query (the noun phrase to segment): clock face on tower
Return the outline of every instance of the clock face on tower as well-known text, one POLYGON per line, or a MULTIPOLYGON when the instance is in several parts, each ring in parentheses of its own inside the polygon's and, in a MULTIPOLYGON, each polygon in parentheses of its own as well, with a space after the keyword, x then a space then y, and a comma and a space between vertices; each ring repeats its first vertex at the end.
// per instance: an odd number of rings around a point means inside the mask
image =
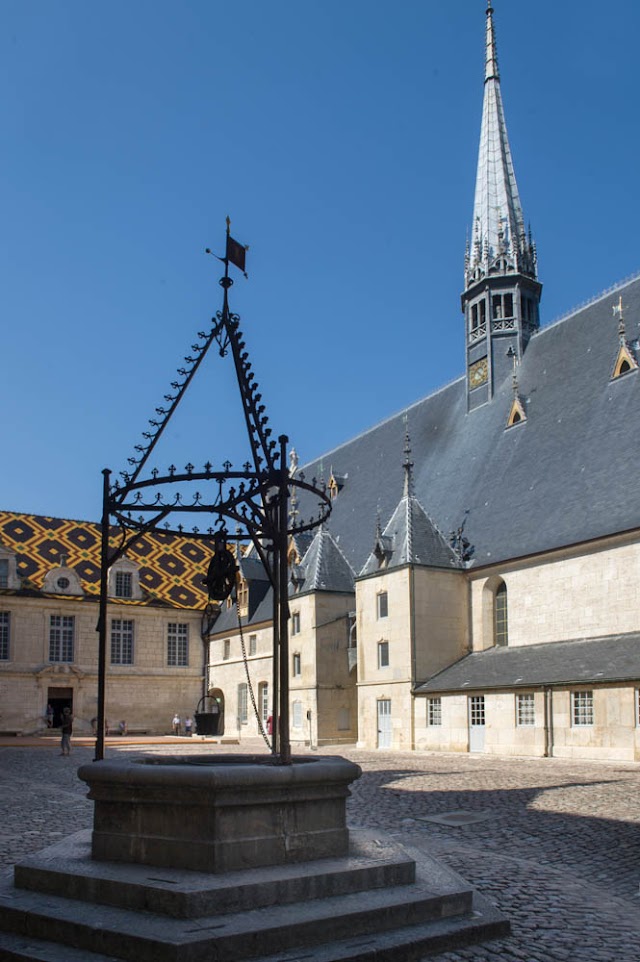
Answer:
POLYGON ((469 384, 472 389, 486 383, 488 379, 488 362, 486 356, 471 365, 469 369, 469 384))

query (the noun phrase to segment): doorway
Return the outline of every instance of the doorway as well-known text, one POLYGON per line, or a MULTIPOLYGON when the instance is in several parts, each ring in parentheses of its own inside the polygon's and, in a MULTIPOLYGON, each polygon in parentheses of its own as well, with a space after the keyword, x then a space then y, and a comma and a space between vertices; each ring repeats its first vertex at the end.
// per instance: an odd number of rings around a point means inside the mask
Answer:
POLYGON ((55 728, 61 726, 61 720, 64 708, 68 707, 73 715, 73 688, 53 687, 47 688, 47 704, 50 704, 53 710, 53 719, 52 726, 55 728))
POLYGON ((479 753, 484 751, 485 737, 485 700, 484 695, 469 696, 469 751, 472 753, 479 753))
POLYGON ((381 699, 377 701, 377 732, 378 738, 377 743, 377 747, 382 749, 391 748, 392 735, 391 714, 391 699, 381 699))

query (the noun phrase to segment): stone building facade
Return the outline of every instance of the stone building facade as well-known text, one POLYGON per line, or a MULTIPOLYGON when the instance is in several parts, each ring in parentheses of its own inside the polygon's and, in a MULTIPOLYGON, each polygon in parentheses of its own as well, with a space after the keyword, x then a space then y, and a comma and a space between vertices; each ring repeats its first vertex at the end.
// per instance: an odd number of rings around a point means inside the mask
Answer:
MULTIPOLYGON (((0 731, 22 733, 42 732, 47 726, 47 705, 51 706, 55 726, 65 706, 72 708, 76 733, 90 733, 97 714, 98 613, 100 530, 97 524, 0 511, 0 731)), ((201 638, 201 609, 206 600, 198 581, 206 549, 200 544, 162 534, 146 536, 109 571, 108 662, 106 685, 106 715, 112 730, 117 731, 119 722, 125 720, 130 731, 169 732, 175 712, 183 718, 193 714, 204 691, 205 650, 201 638)))
MULTIPOLYGON (((327 479, 333 509, 327 526, 290 544, 290 732, 292 745, 354 743, 369 749, 468 751, 513 755, 640 759, 640 605, 637 584, 640 562, 640 451, 633 432, 640 415, 640 275, 621 284, 553 324, 541 326, 541 291, 535 242, 526 227, 506 129, 492 5, 486 13, 484 99, 471 236, 465 253, 462 307, 465 347, 463 376, 301 468, 307 476, 327 479)), ((111 621, 135 619, 136 659, 131 665, 111 665, 109 683, 110 714, 136 711, 140 725, 162 729, 173 712, 193 711, 202 692, 218 705, 221 734, 241 738, 267 735, 273 711, 272 594, 266 575, 253 551, 241 556, 236 598, 202 620, 202 546, 159 541, 129 558, 131 577, 138 573, 139 595, 119 599, 114 579, 111 621), (188 665, 168 665, 168 637, 175 624, 185 625, 189 640, 188 665)), ((34 727, 55 687, 73 691, 74 704, 85 721, 93 711, 95 559, 86 540, 98 526, 38 518, 33 543, 20 528, 30 518, 0 514, 0 727, 34 727), (76 618, 74 659, 55 658, 56 631, 66 616, 76 618)), ((310 517, 318 508, 302 494, 290 507, 293 517, 310 517)))

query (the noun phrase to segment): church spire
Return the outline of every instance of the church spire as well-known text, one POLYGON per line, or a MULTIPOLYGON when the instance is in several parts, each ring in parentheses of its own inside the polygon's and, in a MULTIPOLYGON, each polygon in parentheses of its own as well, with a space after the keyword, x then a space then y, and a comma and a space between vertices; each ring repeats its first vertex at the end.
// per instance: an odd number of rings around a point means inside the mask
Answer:
POLYGON ((527 234, 513 164, 507 131, 501 92, 493 15, 494 9, 489 2, 486 12, 486 48, 483 110, 476 182, 470 255, 465 274, 465 286, 489 274, 496 265, 503 271, 520 272, 535 279, 537 274, 535 248, 527 234), (495 265, 498 258, 503 262, 495 265))
POLYGON ((484 96, 471 236, 465 252, 465 290, 461 298, 467 324, 467 365, 469 410, 490 399, 508 374, 511 365, 505 359, 506 352, 511 346, 520 359, 531 335, 539 327, 538 310, 541 288, 537 280, 537 260, 535 244, 526 228, 513 165, 502 100, 495 31, 493 5, 487 0, 486 20, 484 96))

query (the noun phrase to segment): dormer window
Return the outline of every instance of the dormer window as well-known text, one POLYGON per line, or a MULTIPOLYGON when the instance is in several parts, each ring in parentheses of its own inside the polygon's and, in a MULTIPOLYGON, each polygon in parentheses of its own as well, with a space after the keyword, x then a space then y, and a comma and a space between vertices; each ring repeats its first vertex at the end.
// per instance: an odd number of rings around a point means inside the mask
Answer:
POLYGON ((619 378, 626 374, 638 369, 638 363, 625 342, 620 347, 612 375, 611 380, 619 378))
MULTIPOLYGON (((45 576, 43 586, 43 590, 48 593, 75 596, 82 596, 84 593, 80 579, 74 568, 72 568, 63 563, 50 571, 45 576)), ((63 557, 62 562, 66 561, 63 557)))
POLYGON ((332 471, 328 486, 329 494, 331 499, 334 500, 345 485, 347 476, 337 474, 332 471))
POLYGON ((17 562, 16 555, 12 552, 5 548, 0 543, 0 588, 19 589, 21 585, 17 572, 17 562))
POLYGON ((249 601, 249 588, 248 583, 245 579, 241 579, 237 587, 237 591, 238 603, 241 608, 247 608, 249 601))
POLYGON ((140 587, 138 566, 128 558, 124 557, 115 562, 109 571, 109 596, 113 598, 123 599, 142 600, 142 591, 140 587))
POLYGON ((522 401, 517 395, 513 401, 507 421, 506 427, 509 428, 517 424, 525 422, 527 419, 526 413, 522 401))

